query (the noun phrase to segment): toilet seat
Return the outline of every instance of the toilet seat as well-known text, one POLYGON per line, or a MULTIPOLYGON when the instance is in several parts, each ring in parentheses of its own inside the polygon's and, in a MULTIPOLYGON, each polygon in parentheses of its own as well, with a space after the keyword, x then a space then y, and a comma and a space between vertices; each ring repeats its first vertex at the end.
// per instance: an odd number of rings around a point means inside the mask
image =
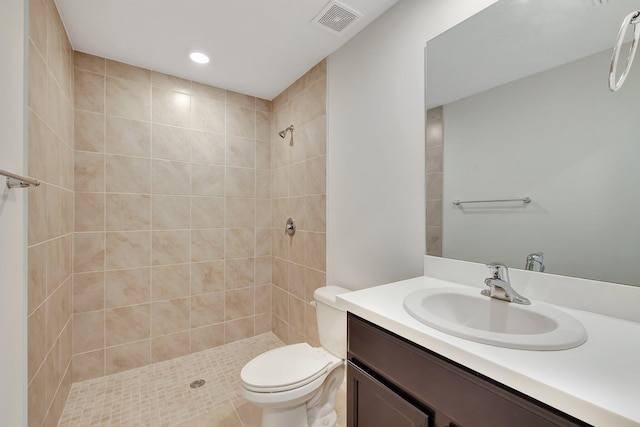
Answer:
POLYGON ((241 372, 242 385, 247 390, 260 393, 274 393, 292 390, 302 387, 314 381, 327 374, 334 366, 343 361, 320 348, 314 348, 305 343, 301 343, 287 346, 268 351, 258 356, 245 365, 241 372))

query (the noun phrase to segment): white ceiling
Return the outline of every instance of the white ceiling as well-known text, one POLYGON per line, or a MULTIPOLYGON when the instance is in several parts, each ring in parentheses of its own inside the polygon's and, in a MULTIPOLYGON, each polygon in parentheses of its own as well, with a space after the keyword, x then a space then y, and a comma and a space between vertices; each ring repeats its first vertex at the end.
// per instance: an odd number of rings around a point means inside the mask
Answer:
POLYGON ((312 25, 311 21, 327 4, 329 0, 55 0, 74 49, 103 57, 266 99, 272 99, 322 59, 337 49, 399 0, 343 0, 343 4, 361 13, 363 17, 353 23, 338 36, 312 25), (210 55, 211 61, 205 65, 194 64, 187 56, 194 49, 210 55))

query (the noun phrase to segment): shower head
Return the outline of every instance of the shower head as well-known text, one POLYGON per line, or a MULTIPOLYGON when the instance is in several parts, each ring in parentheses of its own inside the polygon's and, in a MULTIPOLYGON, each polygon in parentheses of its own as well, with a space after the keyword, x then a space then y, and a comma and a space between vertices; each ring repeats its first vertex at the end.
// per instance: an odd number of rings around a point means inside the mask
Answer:
POLYGON ((279 132, 279 136, 284 139, 288 131, 293 132, 294 128, 294 126, 293 124, 291 125, 285 129, 279 132))

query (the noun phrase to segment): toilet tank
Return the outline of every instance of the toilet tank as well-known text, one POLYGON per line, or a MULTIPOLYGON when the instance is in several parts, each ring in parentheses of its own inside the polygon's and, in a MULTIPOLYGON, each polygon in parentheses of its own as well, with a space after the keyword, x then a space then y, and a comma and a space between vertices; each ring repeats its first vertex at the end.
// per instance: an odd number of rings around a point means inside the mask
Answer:
POLYGON ((350 292, 348 289, 336 286, 326 286, 315 290, 314 297, 316 304, 316 316, 320 342, 322 347, 337 357, 342 359, 346 359, 346 343, 347 339, 346 330, 346 311, 338 307, 336 303, 336 296, 340 294, 350 292))

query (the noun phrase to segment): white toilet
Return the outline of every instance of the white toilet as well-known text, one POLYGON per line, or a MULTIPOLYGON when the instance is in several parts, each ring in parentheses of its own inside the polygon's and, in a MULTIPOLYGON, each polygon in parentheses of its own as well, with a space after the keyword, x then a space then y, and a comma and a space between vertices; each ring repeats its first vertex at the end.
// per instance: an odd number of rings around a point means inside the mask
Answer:
POLYGON ((246 364, 241 371, 242 395, 248 401, 262 408, 262 427, 335 427, 337 420, 335 409, 336 393, 344 378, 344 361, 346 357, 346 312, 337 307, 335 297, 350 290, 332 285, 317 289, 314 293, 320 342, 322 347, 314 348, 305 343, 289 345, 263 353, 246 364))

